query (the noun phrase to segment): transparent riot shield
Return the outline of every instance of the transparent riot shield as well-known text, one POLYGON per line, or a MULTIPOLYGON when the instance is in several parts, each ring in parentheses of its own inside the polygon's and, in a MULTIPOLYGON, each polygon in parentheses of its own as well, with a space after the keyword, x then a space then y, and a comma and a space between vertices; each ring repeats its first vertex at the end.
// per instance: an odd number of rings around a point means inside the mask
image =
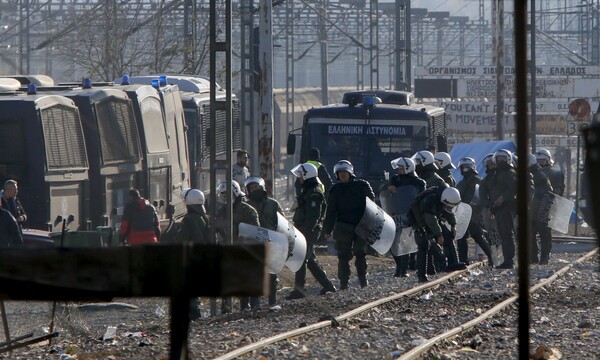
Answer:
POLYGON ((456 219, 456 235, 454 239, 455 240, 462 238, 466 232, 468 228, 470 221, 472 213, 472 209, 470 205, 465 203, 461 202, 456 206, 452 210, 456 219))
POLYGON ((366 204, 364 213, 362 218, 356 227, 355 231, 357 235, 369 243, 372 248, 382 255, 389 251, 394 240, 396 231, 396 226, 394 220, 384 211, 368 198, 366 198, 366 204))
POLYGON ((287 220, 284 216, 277 212, 278 219, 277 226, 277 232, 284 234, 287 240, 287 245, 285 265, 293 272, 297 272, 305 261, 307 249, 307 243, 305 238, 301 231, 294 227, 292 223, 287 220))
POLYGON ((385 191, 380 194, 380 199, 383 208, 388 214, 392 216, 396 226, 396 231, 394 240, 390 250, 394 256, 406 255, 417 251, 417 246, 414 237, 413 229, 406 225, 406 217, 412 203, 417 195, 417 189, 413 186, 401 186, 397 188, 395 193, 385 191))
POLYGON ((281 233, 252 225, 244 223, 240 223, 238 228, 239 230, 238 241, 241 243, 249 243, 256 242, 265 243, 267 248, 266 263, 269 273, 276 274, 282 270, 285 264, 288 253, 288 239, 281 233))
POLYGON ((540 210, 538 214, 538 221, 547 221, 550 228, 564 234, 568 233, 569 227, 569 222, 574 206, 574 202, 570 200, 553 193, 547 193, 542 200, 540 206, 540 210))

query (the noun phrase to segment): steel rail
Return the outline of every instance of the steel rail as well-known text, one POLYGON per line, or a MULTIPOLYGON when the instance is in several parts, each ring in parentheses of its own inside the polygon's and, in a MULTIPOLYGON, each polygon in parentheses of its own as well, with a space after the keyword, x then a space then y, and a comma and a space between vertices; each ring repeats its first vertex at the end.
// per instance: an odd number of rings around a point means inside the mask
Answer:
MULTIPOLYGON (((400 360, 405 360, 414 359, 421 355, 432 347, 440 342, 453 337, 477 325, 487 319, 497 314, 518 300, 518 296, 514 295, 500 303, 481 315, 467 322, 444 333, 438 335, 415 347, 398 358, 400 360)), ((535 285, 530 287, 530 294, 553 282, 560 276, 567 272, 575 265, 584 261, 597 253, 599 249, 597 248, 559 270, 551 276, 535 285)))
POLYGON ((315 323, 289 331, 272 336, 250 344, 215 358, 215 360, 224 360, 233 359, 272 344, 291 338, 321 329, 332 325, 356 316, 380 305, 391 302, 398 299, 414 295, 428 289, 434 288, 441 284, 459 276, 474 268, 481 267, 483 263, 478 262, 468 266, 466 270, 458 271, 453 272, 439 278, 407 290, 403 292, 394 294, 363 305, 355 309, 334 318, 334 320, 326 320, 315 323))

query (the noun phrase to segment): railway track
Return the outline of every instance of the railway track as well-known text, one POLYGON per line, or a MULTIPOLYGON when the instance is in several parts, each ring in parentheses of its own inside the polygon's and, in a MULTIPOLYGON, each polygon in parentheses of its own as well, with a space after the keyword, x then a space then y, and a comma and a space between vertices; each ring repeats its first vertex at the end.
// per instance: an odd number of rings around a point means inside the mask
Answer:
MULTIPOLYGON (((428 283, 377 299, 335 316, 291 330, 285 331, 263 338, 222 354, 215 358, 222 360, 256 355, 259 350, 265 358, 281 356, 285 358, 327 355, 333 358, 382 358, 381 348, 386 348, 388 358, 414 359, 454 337, 483 324, 490 327, 502 325, 489 319, 514 305, 517 300, 515 274, 513 270, 503 271, 482 267, 481 263, 470 266, 467 270, 448 274, 428 283), (358 353, 344 354, 346 343, 355 348, 358 353), (323 349, 332 346, 329 350, 312 350, 319 348, 323 349)), ((582 257, 572 260, 566 265, 564 260, 549 268, 533 266, 531 271, 532 279, 532 294, 567 274, 571 269, 596 255, 598 250, 593 250, 582 257)))

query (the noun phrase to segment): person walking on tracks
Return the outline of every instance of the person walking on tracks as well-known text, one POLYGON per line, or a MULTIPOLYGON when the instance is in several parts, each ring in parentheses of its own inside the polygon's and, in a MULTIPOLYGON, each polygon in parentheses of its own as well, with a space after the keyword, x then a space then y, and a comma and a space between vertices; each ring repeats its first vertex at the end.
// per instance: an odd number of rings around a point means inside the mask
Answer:
POLYGON ((136 189, 129 190, 129 201, 126 203, 121 221, 120 232, 121 241, 126 244, 131 245, 136 245, 159 242, 161 231, 158 216, 155 208, 148 200, 144 199, 136 189))
POLYGON ((415 239, 418 248, 417 255, 417 274, 419 282, 425 282, 429 281, 427 274, 428 251, 431 251, 437 257, 443 257, 441 247, 444 243, 444 239, 442 235, 442 220, 447 221, 451 226, 451 232, 454 238, 456 221, 452 208, 458 205, 461 201, 460 194, 457 189, 448 187, 444 188, 434 187, 426 190, 417 197, 411 206, 410 215, 412 224, 415 231, 415 239))
POLYGON ((301 184, 301 193, 298 199, 298 205, 293 218, 294 226, 298 228, 305 236, 307 243, 307 250, 305 260, 301 267, 295 274, 295 289, 289 294, 288 299, 297 299, 305 297, 306 269, 308 269, 322 287, 319 294, 323 295, 329 292, 336 292, 337 290, 328 277, 326 273, 318 263, 314 247, 321 232, 322 224, 327 207, 323 190, 318 180, 318 170, 312 163, 305 163, 297 166, 291 170, 292 174, 298 178, 301 184))
MULTIPOLYGON (((255 176, 251 176, 243 183, 246 190, 248 200, 248 204, 252 206, 257 212, 259 217, 259 221, 262 227, 270 230, 277 231, 278 225, 278 213, 283 216, 284 212, 278 201, 269 196, 266 190, 266 185, 263 178, 255 176)), ((269 274, 269 294, 268 301, 271 306, 275 305, 277 301, 277 291, 278 279, 277 274, 269 274)))
POLYGON ((510 269, 514 267, 515 245, 515 232, 514 217, 515 209, 516 179, 516 173, 512 165, 512 155, 510 150, 502 149, 495 152, 494 156, 494 160, 496 164, 496 171, 491 181, 491 185, 489 188, 490 210, 490 214, 495 220, 501 242, 504 261, 496 268, 505 269, 510 269))
MULTIPOLYGON (((176 241, 181 242, 191 242, 203 244, 210 244, 210 221, 204 206, 205 198, 204 193, 197 189, 184 189, 181 194, 184 200, 186 206, 187 212, 181 223, 181 227, 176 237, 176 241)), ((200 303, 198 298, 192 298, 190 301, 190 307, 189 316, 191 320, 195 320, 201 317, 199 307, 200 303)))
POLYGON ((531 236, 531 250, 530 263, 534 264, 538 263, 542 265, 547 265, 548 263, 552 246, 552 239, 551 230, 548 225, 548 217, 540 213, 540 209, 544 199, 553 189, 550 180, 541 168, 534 154, 529 154, 529 170, 533 181, 534 189, 530 205, 530 211, 533 228, 531 236), (536 235, 539 234, 540 240, 540 247, 538 247, 536 235))
POLYGON ((356 178, 353 165, 347 160, 341 160, 334 167, 334 173, 339 182, 333 185, 328 196, 327 209, 323 230, 325 239, 330 238, 333 232, 338 259, 338 275, 340 282, 340 290, 348 289, 348 283, 351 271, 349 263, 353 256, 355 257, 355 265, 361 288, 368 286, 367 275, 367 242, 355 234, 355 228, 360 221, 365 211, 367 197, 374 201, 374 194, 370 184, 365 180, 356 178))
POLYGON ((462 201, 472 207, 472 215, 465 235, 457 241, 458 249, 459 261, 468 264, 468 236, 472 237, 488 258, 488 265, 493 267, 493 259, 490 245, 484 237, 485 232, 482 226, 482 216, 479 198, 479 190, 482 180, 477 171, 474 158, 466 157, 459 160, 459 169, 463 177, 461 181, 456 185, 460 193, 462 201))

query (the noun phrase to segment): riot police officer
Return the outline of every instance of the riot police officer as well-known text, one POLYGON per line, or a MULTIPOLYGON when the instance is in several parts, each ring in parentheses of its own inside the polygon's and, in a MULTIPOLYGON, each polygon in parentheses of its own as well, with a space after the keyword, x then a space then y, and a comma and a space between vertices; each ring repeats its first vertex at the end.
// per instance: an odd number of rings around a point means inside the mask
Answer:
POLYGON ((461 202, 460 194, 457 189, 448 187, 446 188, 439 188, 435 187, 426 190, 418 196, 414 204, 411 208, 411 212, 414 222, 413 227, 415 231, 415 239, 418 247, 417 256, 417 274, 419 282, 428 282, 427 271, 428 251, 432 251, 437 254, 441 253, 441 247, 444 243, 441 224, 443 220, 447 221, 451 226, 451 232, 453 238, 456 232, 455 228, 456 222, 452 208, 461 202))
MULTIPOLYGON (((239 224, 244 223, 257 226, 260 226, 259 216, 256 210, 243 199, 245 195, 237 181, 233 180, 230 187, 225 180, 217 186, 217 193, 221 196, 222 200, 226 201, 228 196, 233 196, 232 200, 233 204, 232 218, 233 222, 233 233, 232 238, 234 242, 237 242, 239 231, 239 224)), ((225 210, 223 206, 217 213, 214 223, 215 228, 219 234, 227 239, 229 234, 227 233, 225 221, 225 210)), ((258 306, 258 298, 253 298, 251 305, 249 296, 240 298, 240 311, 248 310, 253 306, 258 306)), ((227 305, 223 301, 222 312, 226 313, 230 311, 227 305)))
POLYGON ((438 175, 451 187, 456 187, 456 181, 454 177, 449 170, 456 168, 452 162, 450 154, 446 152, 437 152, 434 156, 435 161, 438 168, 438 175))
MULTIPOLYGON (((187 212, 183 219, 179 230, 176 237, 176 241, 181 242, 196 242, 204 244, 210 244, 210 221, 204 206, 205 198, 204 193, 197 189, 185 189, 180 192, 186 206, 187 212)), ((200 303, 197 297, 190 300, 190 309, 189 318, 193 320, 200 318, 201 314, 198 307, 200 303)))
MULTIPOLYGON (((264 179, 256 176, 250 176, 245 181, 244 186, 246 190, 248 200, 248 204, 252 206, 257 212, 259 217, 259 221, 262 227, 270 230, 277 231, 278 219, 277 213, 284 214, 284 212, 278 201, 268 196, 264 179)), ((269 305, 274 306, 277 300, 277 289, 278 279, 276 274, 269 274, 269 298, 268 296, 269 305)))
POLYGON ((431 152, 424 150, 415 153, 412 157, 415 163, 415 171, 418 176, 426 182, 426 188, 436 187, 441 188, 450 186, 437 174, 438 168, 434 156, 431 152))
POLYGON ((459 160, 459 169, 463 178, 457 185, 462 201, 472 207, 472 215, 466 233, 462 238, 458 240, 458 246, 459 262, 468 263, 468 244, 467 240, 470 235, 480 247, 488 258, 488 265, 492 266, 493 264, 491 249, 490 245, 484 237, 484 231, 481 225, 482 219, 478 190, 482 180, 476 169, 475 160, 469 157, 466 157, 459 160))
POLYGON ((356 226, 360 221, 364 213, 366 205, 366 198, 374 199, 374 193, 369 183, 365 180, 356 178, 353 165, 348 160, 341 160, 334 167, 334 173, 339 182, 333 185, 328 196, 326 216, 323 231, 325 240, 329 238, 333 232, 338 259, 338 277, 340 281, 340 290, 347 289, 351 271, 349 261, 355 256, 355 264, 360 286, 364 288, 368 286, 367 275, 367 263, 366 259, 367 249, 367 242, 356 235, 355 230, 356 226))
POLYGON ((320 294, 323 295, 329 292, 334 292, 338 291, 328 278, 326 273, 318 263, 314 247, 321 231, 323 219, 324 219, 327 205, 325 201, 324 192, 318 181, 318 169, 312 163, 306 163, 296 166, 291 170, 292 174, 298 178, 301 184, 301 193, 298 199, 298 205, 293 218, 294 224, 305 236, 307 243, 307 248, 306 259, 300 268, 295 274, 295 287, 288 297, 288 299, 297 299, 305 297, 306 269, 308 269, 322 287, 320 294))
POLYGON ((494 156, 494 160, 496 164, 496 171, 493 177, 489 188, 490 212, 490 216, 495 218, 496 225, 501 242, 504 261, 497 267, 501 269, 509 269, 514 267, 515 245, 515 227, 514 223, 515 205, 516 183, 516 173, 512 165, 512 153, 508 150, 502 149, 495 152, 494 156))
MULTIPOLYGON (((387 184, 383 183, 380 191, 387 189, 393 194, 397 193, 399 187, 413 187, 415 195, 424 191, 426 184, 424 180, 416 176, 415 171, 415 163, 411 158, 405 157, 401 157, 391 161, 391 167, 397 169, 397 174, 393 175, 387 184)), ((409 254, 397 256, 392 253, 396 266, 394 277, 408 277, 409 258, 409 254)), ((400 214, 391 214, 389 215, 396 216, 400 214)), ((412 201, 414 199, 405 199, 408 201, 412 201)))
POLYGON ((539 211, 544 199, 553 189, 550 181, 539 165, 535 154, 529 154, 529 169, 534 185, 533 196, 530 205, 531 222, 533 226, 531 237, 531 251, 530 262, 534 264, 538 262, 543 265, 548 264, 548 262, 552 246, 552 241, 551 230, 548 226, 548 217, 539 211), (536 235, 539 233, 541 249, 538 246, 536 235), (540 256, 538 258, 538 252, 540 256))
POLYGON ((541 169, 550 181, 554 193, 558 195, 563 196, 565 188, 565 182, 564 175, 560 168, 553 166, 554 162, 551 153, 546 149, 542 148, 537 150, 535 154, 537 162, 541 169))

